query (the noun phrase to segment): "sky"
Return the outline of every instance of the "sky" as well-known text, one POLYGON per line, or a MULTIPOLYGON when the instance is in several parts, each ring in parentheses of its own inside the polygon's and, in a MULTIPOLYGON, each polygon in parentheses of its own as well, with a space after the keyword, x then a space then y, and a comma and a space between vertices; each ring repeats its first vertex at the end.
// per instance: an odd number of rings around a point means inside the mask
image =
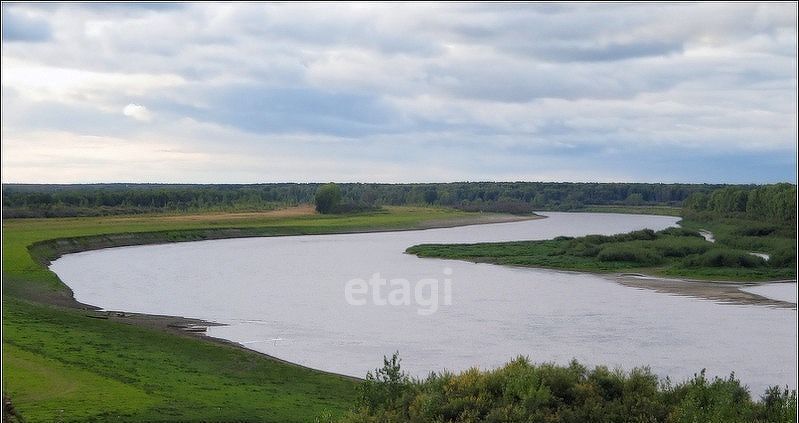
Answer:
POLYGON ((383 3, 48 4, 2 3, 2 182, 49 183, 143 182, 180 183, 532 181, 742 183, 797 182, 797 3, 740 4, 690 3, 667 4, 383 3))

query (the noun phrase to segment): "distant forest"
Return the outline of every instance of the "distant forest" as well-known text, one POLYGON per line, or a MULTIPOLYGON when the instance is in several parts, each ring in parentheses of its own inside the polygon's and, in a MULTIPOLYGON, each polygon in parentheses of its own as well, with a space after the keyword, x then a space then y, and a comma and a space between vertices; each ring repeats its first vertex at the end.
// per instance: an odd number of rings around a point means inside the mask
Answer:
MULTIPOLYGON (((459 182, 454 183, 404 184, 380 184, 346 183, 338 184, 341 189, 343 202, 356 206, 371 207, 389 205, 432 205, 453 207, 465 210, 527 213, 536 210, 578 210, 587 206, 620 205, 636 206, 649 205, 681 207, 684 203, 697 213, 707 212, 741 214, 762 212, 781 220, 795 218, 796 185, 782 184, 763 186, 747 185, 601 183, 497 182, 459 182)), ((320 183, 271 183, 267 184, 233 185, 123 184, 54 185, 5 184, 2 189, 3 217, 56 217, 148 213, 152 212, 239 211, 267 210, 288 205, 311 203, 320 183)))
POLYGON ((796 186, 791 184, 777 184, 754 187, 745 187, 731 186, 715 190, 709 193, 703 192, 696 192, 690 195, 684 203, 684 215, 701 218, 718 216, 739 217, 777 222, 795 222, 797 207, 796 186))

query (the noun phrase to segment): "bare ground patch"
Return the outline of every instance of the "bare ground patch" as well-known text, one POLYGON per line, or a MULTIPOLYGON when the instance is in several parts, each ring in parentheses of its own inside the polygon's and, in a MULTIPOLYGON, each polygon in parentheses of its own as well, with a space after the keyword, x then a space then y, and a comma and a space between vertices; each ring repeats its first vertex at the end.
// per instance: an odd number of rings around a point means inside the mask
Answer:
POLYGON ((630 287, 653 290, 657 292, 710 300, 721 303, 745 305, 759 305, 780 308, 798 309, 796 303, 767 298, 759 295, 741 290, 741 288, 776 282, 796 282, 794 281, 775 281, 756 283, 724 282, 711 282, 695 280, 664 278, 635 274, 620 274, 607 277, 618 283, 630 287))

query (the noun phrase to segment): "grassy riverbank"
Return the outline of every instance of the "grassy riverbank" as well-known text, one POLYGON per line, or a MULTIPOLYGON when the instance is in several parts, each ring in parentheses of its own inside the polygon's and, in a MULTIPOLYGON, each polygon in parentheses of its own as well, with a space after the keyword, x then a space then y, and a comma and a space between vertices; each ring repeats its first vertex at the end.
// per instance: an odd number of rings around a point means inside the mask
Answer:
POLYGON ((349 215, 318 215, 308 207, 262 213, 95 217, 89 218, 21 219, 3 220, 3 354, 4 388, 19 413, 29 421, 301 421, 311 421, 320 414, 340 415, 354 403, 356 381, 283 363, 237 347, 167 330, 147 320, 92 319, 72 300, 70 290, 42 264, 62 253, 110 246, 234 237, 332 233, 436 227, 505 220, 507 216, 469 213, 440 208, 401 207, 387 208, 380 212, 349 215))
POLYGON ((611 236, 591 235, 577 238, 559 237, 552 240, 470 244, 428 244, 409 247, 407 252, 423 257, 467 260, 476 262, 594 272, 636 272, 648 274, 711 280, 740 281, 764 281, 796 278, 795 227, 763 223, 741 219, 717 219, 705 221, 688 220, 682 221, 683 229, 673 228, 657 232, 646 230, 611 236), (698 229, 708 229, 716 235, 716 244, 705 241, 698 229), (768 261, 750 254, 750 252, 766 253, 771 257, 768 261))
POLYGON ((281 363, 238 348, 140 326, 90 318, 80 311, 31 303, 6 297, 3 306, 4 335, 3 368, 5 388, 19 413, 29 421, 310 421, 320 412, 342 413, 352 401, 356 385, 354 381, 281 363))

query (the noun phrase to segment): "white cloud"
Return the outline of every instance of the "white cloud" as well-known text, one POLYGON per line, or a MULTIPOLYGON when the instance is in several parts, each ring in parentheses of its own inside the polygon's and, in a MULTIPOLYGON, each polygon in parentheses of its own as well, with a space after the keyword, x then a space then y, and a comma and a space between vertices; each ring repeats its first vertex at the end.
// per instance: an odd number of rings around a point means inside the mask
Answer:
POLYGON ((153 118, 149 110, 144 106, 132 103, 124 107, 123 112, 124 115, 132 118, 139 121, 148 122, 153 118))
POLYGON ((33 102, 52 102, 89 105, 98 109, 106 111, 118 110, 122 105, 117 103, 120 96, 135 97, 150 95, 155 91, 183 85, 185 81, 181 76, 173 74, 162 74, 107 72, 99 72, 90 70, 44 65, 4 55, 2 59, 2 85, 6 88, 12 88, 21 96, 33 102))
MULTIPOLYGON (((658 178, 649 168, 631 169, 651 158, 703 155, 720 161, 768 153, 770 158, 795 156, 797 129, 797 8, 790 4, 592 4, 588 5, 494 4, 305 4, 241 3, 233 4, 187 4, 165 8, 72 6, 13 4, 14 10, 48 25, 50 37, 35 43, 2 41, 3 133, 22 145, 27 137, 39 132, 70 133, 62 149, 25 149, 25 156, 71 157, 70 142, 78 152, 85 134, 129 140, 128 144, 110 143, 104 151, 126 157, 145 140, 182 139, 182 151, 219 155, 232 148, 255 164, 242 165, 232 160, 209 167, 181 167, 198 180, 307 180, 357 177, 362 180, 520 179, 562 175, 563 179, 658 178), (624 169, 613 168, 608 153, 627 153, 624 169), (577 154, 587 154, 583 161, 569 161, 577 154)), ((782 166, 763 179, 793 179, 793 166, 782 166)), ((87 163, 97 175, 117 165, 112 160, 87 163)), ((159 175, 164 181, 187 181, 186 176, 169 172, 159 175)), ((713 175, 735 176, 738 169, 730 164, 713 175)), ((55 166, 41 175, 66 175, 55 166)), ((136 175, 136 167, 109 175, 136 175)), ((701 169, 687 177, 707 181, 701 169)), ((151 153, 160 160, 179 156, 151 153)), ((682 166, 671 161, 664 168, 682 166)))

